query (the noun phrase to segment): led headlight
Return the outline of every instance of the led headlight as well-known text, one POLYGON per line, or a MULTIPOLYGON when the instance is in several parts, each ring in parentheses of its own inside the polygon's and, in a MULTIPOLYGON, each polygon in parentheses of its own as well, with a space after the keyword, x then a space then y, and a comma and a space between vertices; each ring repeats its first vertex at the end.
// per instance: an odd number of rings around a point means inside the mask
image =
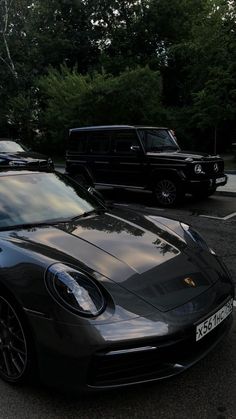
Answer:
POLYGON ((200 164, 196 164, 194 167, 194 172, 197 174, 205 173, 203 171, 202 165, 200 164))
POLYGON ((100 314, 105 309, 105 301, 101 291, 97 284, 87 275, 75 269, 60 263, 56 263, 49 268, 47 272, 46 279, 47 287, 50 293, 57 301, 59 303, 69 310, 81 315, 88 317, 94 317, 100 314))
POLYGON ((24 166, 27 164, 23 161, 19 161, 15 160, 16 161, 11 161, 9 162, 9 166, 14 167, 20 166, 24 166))
POLYGON ((183 229, 190 239, 197 245, 201 248, 215 255, 215 254, 214 250, 211 249, 206 242, 199 233, 192 229, 190 226, 183 223, 181 223, 181 225, 183 229))

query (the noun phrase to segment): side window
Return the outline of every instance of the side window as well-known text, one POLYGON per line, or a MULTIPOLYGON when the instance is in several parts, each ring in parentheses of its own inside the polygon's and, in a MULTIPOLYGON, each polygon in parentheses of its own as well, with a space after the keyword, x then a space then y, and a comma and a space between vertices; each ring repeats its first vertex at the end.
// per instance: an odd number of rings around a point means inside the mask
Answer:
POLYGON ((69 142, 68 147, 69 151, 81 153, 81 154, 86 153, 87 149, 87 136, 86 132, 74 131, 72 131, 69 136, 69 142))
POLYGON ((114 153, 121 154, 133 154, 132 149, 131 151, 131 146, 135 146, 139 144, 136 133, 134 130, 127 131, 123 130, 125 131, 118 131, 113 133, 113 149, 114 153))
POLYGON ((88 149, 89 153, 94 154, 105 154, 109 152, 110 148, 110 134, 109 132, 95 131, 94 132, 90 132, 88 135, 88 149))
POLYGON ((170 146, 175 148, 176 145, 170 135, 168 130, 164 129, 147 129, 143 130, 139 130, 139 135, 144 146, 147 152, 148 151, 153 151, 158 150, 164 147, 168 147, 170 146))

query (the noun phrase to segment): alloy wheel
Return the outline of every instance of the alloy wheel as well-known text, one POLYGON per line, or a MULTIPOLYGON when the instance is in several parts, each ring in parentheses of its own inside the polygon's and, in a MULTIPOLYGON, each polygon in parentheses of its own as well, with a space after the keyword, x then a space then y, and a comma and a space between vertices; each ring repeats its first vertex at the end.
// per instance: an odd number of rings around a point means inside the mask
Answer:
POLYGON ((26 370, 27 364, 27 346, 26 339, 21 322, 16 312, 8 300, 1 296, 0 297, 0 374, 5 381, 14 382, 18 382, 26 370))
POLYGON ((172 180, 168 179, 161 179, 155 186, 155 195, 158 202, 162 205, 166 206, 170 206, 175 204, 177 199, 177 189, 176 185, 172 180))

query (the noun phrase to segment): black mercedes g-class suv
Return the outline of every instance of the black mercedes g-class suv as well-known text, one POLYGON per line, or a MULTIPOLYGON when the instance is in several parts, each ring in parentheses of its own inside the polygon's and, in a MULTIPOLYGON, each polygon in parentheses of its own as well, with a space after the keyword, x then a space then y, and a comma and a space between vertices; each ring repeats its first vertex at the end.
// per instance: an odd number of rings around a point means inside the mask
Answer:
POLYGON ((206 197, 214 193, 217 187, 226 184, 228 178, 224 173, 224 162, 220 157, 197 152, 181 151, 173 132, 169 128, 138 126, 120 126, 96 126, 70 129, 66 155, 66 172, 83 184, 92 185, 106 185, 121 188, 134 188, 152 190, 159 205, 168 207, 175 205, 186 192, 201 197, 206 197))

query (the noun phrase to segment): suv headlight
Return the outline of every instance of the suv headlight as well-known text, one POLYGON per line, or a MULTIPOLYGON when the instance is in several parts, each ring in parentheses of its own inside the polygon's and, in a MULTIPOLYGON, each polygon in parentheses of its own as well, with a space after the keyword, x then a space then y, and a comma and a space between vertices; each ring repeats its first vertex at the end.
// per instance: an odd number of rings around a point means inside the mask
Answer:
POLYGON ((199 233, 190 227, 190 226, 183 223, 181 223, 181 225, 183 229, 190 239, 196 243, 199 247, 215 255, 216 254, 213 249, 210 248, 206 242, 199 233))
POLYGON ((57 263, 49 267, 46 276, 46 282, 48 290, 54 299, 64 307, 77 314, 87 317, 94 317, 100 314, 105 309, 105 301, 101 291, 95 281, 85 274, 75 269, 61 263, 57 263))
POLYGON ((203 169, 201 164, 196 164, 194 167, 194 171, 196 174, 200 174, 204 173, 203 169))

